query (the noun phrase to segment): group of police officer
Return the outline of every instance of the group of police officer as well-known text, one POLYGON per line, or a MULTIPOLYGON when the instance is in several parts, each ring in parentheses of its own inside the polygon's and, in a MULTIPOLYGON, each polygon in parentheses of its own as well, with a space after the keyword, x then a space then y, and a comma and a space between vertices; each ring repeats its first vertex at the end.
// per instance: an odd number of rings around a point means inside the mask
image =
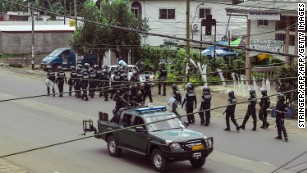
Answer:
MULTIPOLYGON (((233 90, 228 90, 228 105, 224 113, 226 116, 226 126, 225 131, 230 131, 230 118, 235 126, 237 131, 241 129, 245 130, 246 123, 251 115, 253 119, 253 126, 252 130, 256 131, 257 127, 256 104, 257 103, 256 92, 253 88, 250 91, 250 96, 248 99, 248 104, 247 111, 241 126, 238 124, 235 117, 235 110, 237 101, 233 90)), ((172 84, 173 91, 172 93, 175 100, 172 104, 172 110, 176 115, 180 117, 180 116, 176 110, 177 106, 180 105, 185 106, 188 122, 190 124, 195 124, 195 119, 193 111, 197 108, 197 101, 196 96, 193 85, 194 84, 188 83, 185 88, 187 92, 186 92, 183 103, 181 100, 181 96, 176 84, 172 84)), ((276 113, 276 123, 278 136, 274 139, 282 139, 283 134, 285 141, 289 141, 284 123, 287 105, 285 103, 285 99, 283 94, 279 93, 277 97, 278 99, 275 111, 276 113)), ((199 110, 200 122, 201 125, 209 126, 210 122, 210 111, 212 95, 208 86, 204 86, 202 90, 201 103, 199 110)), ((270 106, 270 98, 267 94, 267 90, 263 89, 261 91, 262 96, 259 104, 260 108, 259 113, 259 118, 262 122, 261 129, 267 129, 270 125, 267 120, 267 110, 270 106)))
MULTIPOLYGON (((106 102, 108 100, 110 92, 112 98, 115 102, 115 108, 113 111, 114 115, 120 108, 126 107, 143 106, 147 97, 149 98, 149 103, 153 102, 151 90, 151 82, 148 80, 142 83, 139 82, 138 71, 133 71, 129 82, 128 79, 128 75, 124 72, 124 68, 120 66, 112 72, 114 73, 111 80, 111 74, 107 71, 107 66, 103 65, 100 68, 97 64, 92 67, 85 62, 84 66, 78 64, 77 68, 71 65, 71 71, 69 80, 67 81, 66 76, 61 67, 58 67, 58 71, 56 74, 50 67, 48 68, 46 86, 47 84, 47 92, 49 96, 52 88, 52 95, 55 96, 55 92, 54 85, 57 84, 59 92, 59 97, 63 97, 63 90, 64 82, 69 85, 69 95, 72 96, 72 89, 74 88, 76 97, 86 101, 88 101, 88 96, 94 99, 95 91, 99 92, 99 97, 104 96, 106 102), (90 94, 86 94, 88 90, 90 94)), ((256 105, 257 101, 255 89, 250 90, 250 96, 248 99, 248 108, 241 126, 239 126, 235 117, 236 99, 234 91, 228 91, 228 105, 224 113, 226 114, 226 128, 223 130, 230 131, 230 118, 235 126, 237 131, 241 129, 245 130, 246 123, 251 115, 253 119, 253 126, 252 130, 256 131, 257 127, 256 105)), ((180 116, 176 109, 180 105, 185 108, 189 125, 195 123, 194 109, 197 109, 197 101, 195 91, 192 83, 188 83, 185 87, 186 91, 183 101, 176 84, 172 84, 172 94, 173 100, 171 104, 173 112, 180 118, 180 116)), ((207 86, 203 86, 201 98, 202 99, 199 110, 200 122, 201 125, 209 126, 210 122, 210 114, 211 100, 212 98, 210 88, 207 86)), ((282 133, 286 142, 288 138, 284 123, 286 108, 285 100, 283 94, 279 94, 276 109, 276 123, 278 135, 275 139, 282 139, 282 133)), ((267 90, 261 90, 262 97, 260 101, 259 119, 263 122, 260 128, 267 129, 270 125, 267 121, 267 110, 270 105, 270 99, 267 95, 267 90)), ((166 83, 167 71, 164 63, 161 63, 159 74, 158 94, 161 94, 161 88, 163 84, 163 96, 166 96, 166 83)))

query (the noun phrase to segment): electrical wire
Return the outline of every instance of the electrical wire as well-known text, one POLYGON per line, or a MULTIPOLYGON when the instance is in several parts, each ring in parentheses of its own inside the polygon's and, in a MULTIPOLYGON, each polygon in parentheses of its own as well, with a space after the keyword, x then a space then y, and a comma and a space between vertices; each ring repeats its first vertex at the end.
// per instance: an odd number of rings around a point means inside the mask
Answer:
POLYGON ((278 173, 275 171, 277 171, 290 163, 302 156, 307 153, 307 149, 306 151, 300 154, 287 162, 279 167, 272 171, 271 173, 278 173))
MULTIPOLYGON (((18 155, 26 153, 52 147, 65 144, 70 143, 77 141, 83 140, 94 137, 98 137, 105 134, 117 132, 122 131, 127 129, 131 129, 137 127, 143 126, 165 121, 178 118, 179 117, 171 117, 173 118, 169 118, 152 122, 148 123, 141 124, 113 130, 109 130, 105 132, 99 133, 85 137, 79 138, 74 139, 56 143, 39 147, 34 148, 17 152, 4 155, 1 155, 0 158, 6 158, 12 156, 18 155)), ((216 107, 209 109, 204 110, 183 115, 181 115, 181 117, 185 117, 189 115, 192 115, 203 112, 214 110, 227 107, 231 105, 241 104, 250 102, 248 101, 241 101, 243 102, 238 102, 235 104, 230 104, 216 107)), ((283 94, 292 92, 297 90, 290 90, 288 91, 282 92, 283 94)), ((274 94, 266 97, 272 97, 278 94, 274 94)), ((302 154, 297 157, 295 158, 297 158, 304 154, 302 154)), ((304 153, 305 154, 307 151, 304 152, 304 153)), ((293 160, 292 158, 291 162, 293 160)))
MULTIPOLYGON (((203 41, 194 40, 183 38, 176 37, 168 35, 161 34, 155 33, 139 30, 123 27, 115 25, 108 24, 104 24, 102 23, 84 19, 80 19, 73 17, 69 16, 65 16, 68 18, 78 20, 85 22, 89 22, 100 25, 118 29, 125 30, 129 31, 134 32, 140 33, 153 36, 163 37, 167 38, 180 40, 184 41, 188 41, 192 42, 205 44, 212 45, 216 45, 221 47, 232 48, 236 48, 238 47, 223 45, 214 43, 203 41)), ((298 57, 298 55, 285 53, 275 52, 269 51, 259 50, 248 48, 239 48, 241 49, 251 51, 259 52, 263 53, 274 54, 278 55, 287 56, 298 57)), ((13 2, 11 2, 11 3, 26 7, 27 8, 31 8, 31 7, 26 6, 13 2)), ((44 11, 42 10, 37 8, 33 8, 34 9, 38 11, 44 11)), ((46 11, 52 14, 53 14, 52 12, 48 11, 46 11)), ((3 0, 7 2, 9 1, 7 0, 3 0)), ((57 14, 55 15, 60 15, 58 14, 57 14)), ((61 14, 60 16, 62 16, 61 14)))

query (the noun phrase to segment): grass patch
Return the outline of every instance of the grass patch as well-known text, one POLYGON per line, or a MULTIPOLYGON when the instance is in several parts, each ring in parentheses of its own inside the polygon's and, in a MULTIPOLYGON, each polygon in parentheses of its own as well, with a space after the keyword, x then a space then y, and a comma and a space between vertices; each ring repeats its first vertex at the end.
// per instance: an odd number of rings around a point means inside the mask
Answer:
POLYGON ((14 58, 15 56, 16 55, 8 54, 4 54, 0 53, 0 59, 5 59, 14 58))

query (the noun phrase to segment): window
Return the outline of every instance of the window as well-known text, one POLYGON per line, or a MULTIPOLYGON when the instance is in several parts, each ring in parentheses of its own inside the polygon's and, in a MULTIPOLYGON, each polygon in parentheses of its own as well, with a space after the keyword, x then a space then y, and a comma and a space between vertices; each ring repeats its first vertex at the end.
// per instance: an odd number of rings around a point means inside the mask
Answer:
POLYGON ((128 114, 124 114, 122 121, 122 125, 125 127, 127 127, 131 126, 131 120, 132 116, 128 114))
MULTIPOLYGON (((285 43, 286 38, 286 34, 284 33, 278 33, 276 34, 275 35, 275 40, 285 41, 283 42, 285 43)), ((295 44, 295 36, 293 35, 289 35, 289 44, 290 46, 294 46, 295 44)))
POLYGON ((257 26, 268 26, 268 20, 257 20, 257 26))
POLYGON ((142 15, 141 17, 142 13, 142 7, 140 3, 141 2, 135 1, 131 4, 131 10, 132 12, 136 18, 142 18, 142 15))
POLYGON ((159 19, 175 19, 175 9, 160 9, 159 12, 159 19))
MULTIPOLYGON (((287 29, 286 27, 287 17, 285 16, 281 16, 280 20, 279 21, 275 21, 275 31, 281 30, 285 30, 287 29)), ((295 29, 297 20, 297 17, 290 17, 289 22, 290 20, 289 24, 289 28, 291 32, 292 30, 294 33, 295 29)))
POLYGON ((199 11, 199 18, 206 18, 206 15, 211 15, 211 9, 200 8, 199 11))

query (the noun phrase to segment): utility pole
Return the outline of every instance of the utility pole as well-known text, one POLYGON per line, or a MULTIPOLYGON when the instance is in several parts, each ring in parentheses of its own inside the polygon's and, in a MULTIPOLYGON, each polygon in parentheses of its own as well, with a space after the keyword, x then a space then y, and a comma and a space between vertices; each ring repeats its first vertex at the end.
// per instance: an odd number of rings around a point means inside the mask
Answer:
POLYGON ((31 62, 32 66, 32 70, 34 70, 34 59, 35 55, 34 44, 34 12, 33 10, 34 4, 33 0, 31 3, 31 11, 32 25, 32 58, 31 62))
POLYGON ((186 0, 186 40, 187 38, 186 45, 186 52, 187 56, 186 69, 187 78, 187 82, 189 82, 189 70, 190 66, 189 68, 190 60, 190 40, 189 42, 190 38, 190 0, 186 0))
POLYGON ((64 26, 66 23, 66 0, 64 0, 64 26))
POLYGON ((77 2, 78 1, 74 0, 74 7, 75 21, 75 29, 77 29, 77 2))
MULTIPOLYGON (((249 52, 247 49, 245 56, 245 73, 248 85, 250 83, 251 77, 251 60, 249 56, 249 52)), ((247 25, 246 40, 246 48, 249 48, 250 40, 251 23, 251 20, 249 19, 247 19, 247 25)))

